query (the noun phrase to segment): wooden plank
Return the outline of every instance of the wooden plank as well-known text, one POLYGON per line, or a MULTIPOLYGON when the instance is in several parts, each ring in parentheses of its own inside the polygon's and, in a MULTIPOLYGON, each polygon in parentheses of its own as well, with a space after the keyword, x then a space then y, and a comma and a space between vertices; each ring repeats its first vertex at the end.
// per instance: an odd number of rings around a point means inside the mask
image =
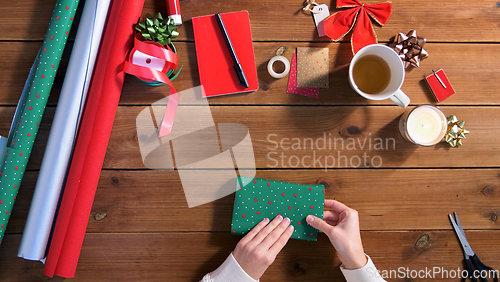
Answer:
MULTIPOLYGON (((207 273, 216 269, 233 249, 240 238, 224 233, 182 233, 150 234, 87 234, 74 280, 76 281, 198 281, 207 273)), ((436 267, 449 271, 463 269, 461 249, 453 230, 441 231, 379 232, 361 232, 366 253, 370 254, 379 271, 396 271, 400 268, 418 271, 436 267)), ((262 278, 262 281, 345 281, 339 269, 340 262, 326 235, 320 233, 318 242, 307 242, 291 239, 262 278)), ((48 279, 42 274, 43 266, 40 262, 24 261, 16 257, 20 235, 7 235, 0 251, 0 270, 2 274, 2 281, 40 281, 48 279)), ((491 251, 500 248, 500 231, 471 231, 466 233, 471 245, 483 262, 496 269, 500 269, 500 253, 491 251)), ((443 279, 441 274, 435 278, 440 281, 457 281, 458 279, 443 279)), ((409 281, 397 277, 388 281, 409 281)), ((436 281, 425 277, 417 281, 436 281)))
MULTIPOLYGON (((452 228, 446 216, 454 211, 458 212, 465 229, 500 229, 497 219, 500 211, 500 170, 496 169, 453 170, 403 169, 389 170, 286 170, 258 170, 255 177, 305 184, 320 183, 326 186, 326 198, 336 199, 358 210, 361 218, 361 229, 366 230, 404 230, 447 229, 452 228)), ((203 231, 216 231, 229 232, 232 216, 234 194, 204 205, 193 208, 188 208, 181 182, 177 171, 113 171, 107 170, 102 172, 87 231, 93 233, 128 232, 203 231)), ((9 233, 21 233, 23 230, 37 176, 37 172, 29 172, 24 179, 7 231, 9 233)))
MULTIPOLYGON (((399 132, 399 117, 405 110, 395 106, 384 107, 234 107, 217 106, 210 109, 216 123, 239 123, 245 125, 249 130, 252 140, 257 168, 324 168, 328 158, 328 166, 342 168, 358 166, 363 167, 403 168, 412 167, 498 167, 500 155, 491 153, 500 150, 500 145, 495 137, 500 128, 500 124, 491 118, 499 114, 498 107, 445 107, 444 111, 449 115, 454 114, 466 122, 466 128, 471 131, 460 151, 452 150, 445 142, 433 147, 419 147, 403 139, 399 132), (322 139, 326 139, 328 145, 324 146, 322 139), (383 149, 374 145, 383 143, 383 149)), ((140 107, 120 107, 115 123, 105 164, 105 168, 143 168, 142 162, 137 145, 137 137, 133 127, 140 107)), ((183 107, 178 111, 185 110, 196 120, 199 113, 195 107, 183 107)), ((198 146, 192 150, 200 153, 204 150, 198 146)), ((183 157, 177 156, 176 161, 183 157)))
MULTIPOLYGON (((484 0, 471 2, 465 4, 450 0, 443 1, 423 0, 416 5, 414 1, 407 0, 394 3, 391 17, 383 28, 374 22, 374 28, 380 41, 387 41, 399 32, 407 32, 411 28, 417 30, 430 41, 449 42, 496 42, 500 41, 499 23, 498 19, 499 11, 494 2, 484 0)), ((290 0, 286 1, 278 0, 259 1, 245 0, 235 2, 215 1, 201 1, 188 0, 181 2, 181 10, 184 23, 179 29, 180 35, 178 40, 193 40, 192 25, 190 19, 195 16, 242 10, 249 10, 253 39, 257 41, 329 41, 327 37, 319 38, 310 14, 301 11, 302 3, 290 0)), ((41 40, 45 33, 55 1, 37 1, 33 0, 19 1, 10 1, 2 0, 0 4, 0 27, 2 31, 0 40, 41 40)), ((144 16, 147 12, 153 14, 158 11, 166 11, 165 0, 147 0, 143 12, 144 16)), ((336 11, 334 2, 325 2, 330 6, 331 14, 336 11)), ((376 3, 381 2, 376 0, 363 1, 369 3, 376 3)))
MULTIPOLYGON (((447 115, 456 114, 460 120, 466 120, 465 127, 471 132, 460 149, 453 149, 444 143, 431 147, 420 147, 403 139, 399 132, 399 117, 405 110, 396 106, 386 107, 381 106, 365 107, 314 107, 268 106, 255 107, 247 106, 230 107, 226 106, 212 106, 211 110, 215 123, 240 123, 248 128, 251 136, 257 168, 362 168, 467 167, 499 167, 500 155, 491 152, 500 151, 497 134, 500 130, 500 125, 493 117, 499 115, 499 107, 442 107, 447 115)), ((125 169, 144 168, 138 144, 138 138, 135 127, 137 114, 145 107, 119 107, 103 168, 125 169)), ((28 168, 37 169, 40 165, 54 111, 53 107, 46 111, 28 168)), ((196 120, 200 114, 196 106, 182 106, 179 110, 186 111, 196 120)), ((10 124, 10 118, 0 120, 0 134, 6 137, 10 124)), ((0 111, 0 116, 11 117, 14 112, 14 107, 2 107, 0 111)), ((204 150, 198 146, 192 151, 200 153, 204 150)), ((177 156, 176 160, 181 160, 183 156, 177 156)))
MULTIPOLYGON (((432 69, 444 69, 448 77, 457 93, 439 104, 442 105, 500 105, 500 89, 491 86, 500 82, 498 75, 500 68, 494 59, 500 51, 500 45, 490 44, 441 44, 437 43, 425 45, 431 56, 423 61, 420 68, 410 69, 406 72, 406 78, 402 89, 411 99, 411 104, 416 105, 424 103, 435 103, 435 99, 424 80, 425 76, 429 75, 432 69)), ((314 43, 307 46, 329 48, 330 60, 330 89, 320 89, 319 99, 317 99, 286 93, 288 78, 274 79, 267 73, 267 62, 274 56, 274 52, 281 46, 286 46, 287 50, 285 56, 290 60, 297 47, 305 44, 289 42, 261 43, 255 42, 254 46, 259 84, 259 90, 252 93, 214 97, 209 99, 210 104, 221 105, 243 104, 248 105, 395 105, 388 100, 380 101, 370 101, 359 96, 351 88, 348 82, 348 66, 352 58, 349 43, 314 43)), ((127 78, 120 104, 147 104, 155 102, 167 95, 167 89, 146 87, 135 79, 127 78), (146 91, 147 95, 137 95, 146 91)), ((177 43, 180 55, 179 62, 185 66, 180 75, 174 82, 175 87, 180 91, 199 85, 199 81, 194 46, 190 44, 182 45, 177 43)))
MULTIPOLYGON (((445 44, 437 43, 425 45, 431 56, 422 62, 422 67, 407 71, 406 80, 402 88, 410 97, 413 105, 425 103, 434 103, 434 98, 423 79, 433 69, 443 68, 458 93, 439 104, 444 105, 500 105, 500 88, 491 86, 500 82, 498 75, 500 68, 495 59, 500 52, 500 45, 492 44, 445 44)), ((319 99, 310 98, 286 93, 288 78, 276 80, 267 73, 267 63, 278 47, 282 45, 287 47, 286 57, 290 59, 296 47, 304 46, 304 43, 284 42, 268 43, 254 42, 260 89, 252 93, 209 98, 209 102, 214 105, 379 105, 394 105, 389 100, 379 101, 369 101, 359 96, 350 88, 347 78, 348 65, 352 57, 349 43, 314 43, 318 47, 326 47, 330 49, 330 89, 321 89, 319 99)), ((0 54, 0 67, 4 70, 0 80, 0 105, 16 105, 32 63, 40 45, 38 42, 0 42, 0 48, 5 51, 0 54)), ((152 87, 140 82, 132 76, 127 76, 120 103, 122 105, 148 105, 168 95, 166 87, 152 87)), ((179 65, 183 65, 183 70, 173 83, 179 92, 199 85, 195 48, 193 43, 176 43, 179 54, 179 65)), ((49 102, 50 106, 56 104, 63 80, 72 45, 69 44, 63 58, 49 102)))

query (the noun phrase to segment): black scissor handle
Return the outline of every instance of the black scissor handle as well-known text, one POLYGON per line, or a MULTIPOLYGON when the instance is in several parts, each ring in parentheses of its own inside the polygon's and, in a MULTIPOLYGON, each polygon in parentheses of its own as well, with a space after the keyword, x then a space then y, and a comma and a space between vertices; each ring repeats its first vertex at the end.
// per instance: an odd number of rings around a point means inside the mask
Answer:
MULTIPOLYGON (((467 271, 467 276, 469 279, 470 277, 473 282, 478 282, 476 278, 474 276, 474 270, 472 262, 470 258, 466 258, 464 259, 467 271)), ((465 280, 467 280, 466 278, 465 280)))
MULTIPOLYGON (((486 271, 493 274, 493 282, 498 282, 498 277, 496 271, 492 268, 482 263, 476 254, 473 255, 472 260, 476 266, 479 271, 479 272, 486 271), (488 271, 489 270, 491 271, 488 271)), ((488 282, 488 280, 484 278, 481 277, 482 282, 488 282)))

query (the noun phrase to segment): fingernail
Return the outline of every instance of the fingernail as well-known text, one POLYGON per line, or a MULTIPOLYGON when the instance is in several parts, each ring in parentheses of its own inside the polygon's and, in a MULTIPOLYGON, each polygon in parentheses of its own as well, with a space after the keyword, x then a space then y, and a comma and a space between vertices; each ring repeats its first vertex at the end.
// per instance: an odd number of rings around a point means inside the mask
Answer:
POLYGON ((268 218, 264 218, 262 221, 267 223, 268 221, 269 223, 269 219, 268 218))
POLYGON ((314 217, 310 215, 308 217, 307 215, 306 221, 310 224, 314 222, 314 217))
POLYGON ((288 218, 284 218, 286 219, 284 220, 286 224, 289 224, 290 223, 290 219, 287 217, 288 218))
POLYGON ((278 219, 276 220, 282 221, 283 219, 284 218, 280 215, 279 214, 276 218, 278 219))
POLYGON ((292 231, 294 230, 294 226, 293 225, 289 225, 288 228, 291 232, 292 231))

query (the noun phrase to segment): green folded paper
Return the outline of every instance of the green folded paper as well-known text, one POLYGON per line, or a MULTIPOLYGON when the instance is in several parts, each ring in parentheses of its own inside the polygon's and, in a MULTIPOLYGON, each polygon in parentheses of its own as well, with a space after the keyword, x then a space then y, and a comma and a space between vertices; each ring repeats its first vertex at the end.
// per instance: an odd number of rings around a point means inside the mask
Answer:
POLYGON ((45 37, 22 93, 13 121, 6 146, 2 154, 2 160, 0 164, 0 245, 11 213, 33 146, 51 90, 78 6, 80 0, 57 0, 45 37))
POLYGON ((313 215, 322 219, 323 217, 325 194, 325 187, 322 185, 306 185, 263 179, 239 176, 238 186, 236 190, 231 229, 232 235, 243 235, 247 233, 264 218, 269 218, 270 220, 279 215, 290 218, 291 223, 294 227, 292 238, 310 241, 317 241, 317 230, 309 225, 306 221, 307 215, 313 215))

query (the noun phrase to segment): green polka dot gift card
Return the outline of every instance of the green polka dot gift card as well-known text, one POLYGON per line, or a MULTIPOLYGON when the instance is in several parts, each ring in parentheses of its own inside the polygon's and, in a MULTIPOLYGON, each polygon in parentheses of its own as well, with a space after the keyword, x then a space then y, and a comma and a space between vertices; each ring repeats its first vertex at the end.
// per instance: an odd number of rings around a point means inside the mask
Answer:
POLYGON ((307 215, 313 215, 323 219, 324 202, 325 198, 325 187, 322 185, 304 185, 265 179, 247 177, 239 176, 236 190, 231 230, 232 235, 245 235, 262 220, 266 218, 272 219, 279 215, 290 218, 291 223, 294 227, 292 238, 310 241, 317 241, 317 230, 309 225, 306 221, 307 215))

